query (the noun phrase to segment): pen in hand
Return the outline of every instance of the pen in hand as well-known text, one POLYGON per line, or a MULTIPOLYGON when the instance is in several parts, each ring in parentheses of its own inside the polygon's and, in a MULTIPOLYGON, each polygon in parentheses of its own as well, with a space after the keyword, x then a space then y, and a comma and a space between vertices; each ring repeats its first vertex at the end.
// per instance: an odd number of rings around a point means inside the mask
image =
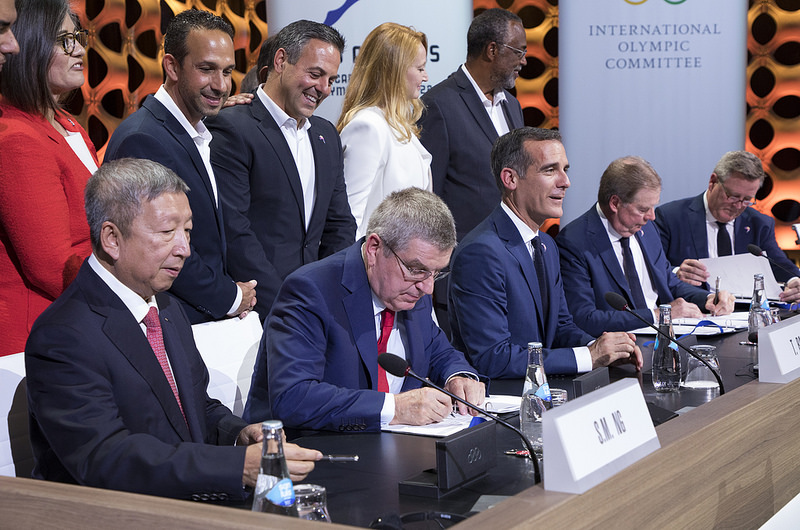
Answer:
POLYGON ((720 276, 716 276, 715 294, 713 302, 715 306, 717 304, 719 303, 720 283, 720 276))

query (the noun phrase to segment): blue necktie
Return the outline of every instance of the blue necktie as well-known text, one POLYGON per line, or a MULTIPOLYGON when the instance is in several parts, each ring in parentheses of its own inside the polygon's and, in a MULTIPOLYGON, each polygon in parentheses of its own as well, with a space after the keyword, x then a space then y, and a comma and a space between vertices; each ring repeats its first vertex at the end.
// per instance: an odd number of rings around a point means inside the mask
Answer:
POLYGON ((542 302, 542 306, 543 314, 547 314, 547 309, 549 306, 549 296, 547 280, 543 254, 544 248, 539 237, 538 236, 532 239, 532 244, 534 251, 534 255, 533 259, 536 273, 539 285, 542 302))

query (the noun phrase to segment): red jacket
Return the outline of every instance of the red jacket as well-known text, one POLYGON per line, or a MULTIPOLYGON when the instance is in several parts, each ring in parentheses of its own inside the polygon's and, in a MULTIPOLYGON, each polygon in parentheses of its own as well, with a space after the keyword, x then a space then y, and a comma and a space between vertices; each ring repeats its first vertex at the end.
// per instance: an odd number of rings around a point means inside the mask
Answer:
MULTIPOLYGON (((62 136, 41 116, 26 113, 0 101, 0 356, 23 351, 32 324, 39 315, 66 287, 75 278, 82 262, 91 252, 89 230, 84 210, 84 188, 91 174, 62 136)), ((96 153, 90 139, 82 127, 66 113, 55 118, 67 131, 80 132, 96 162, 96 153)))

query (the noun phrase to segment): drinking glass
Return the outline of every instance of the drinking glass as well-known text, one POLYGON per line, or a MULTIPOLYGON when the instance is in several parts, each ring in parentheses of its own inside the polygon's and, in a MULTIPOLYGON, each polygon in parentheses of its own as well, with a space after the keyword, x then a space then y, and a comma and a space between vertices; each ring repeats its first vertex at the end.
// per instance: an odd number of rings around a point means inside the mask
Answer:
POLYGON ((308 484, 299 484, 294 486, 294 489, 299 518, 303 519, 331 523, 327 507, 327 503, 326 488, 320 485, 308 484))

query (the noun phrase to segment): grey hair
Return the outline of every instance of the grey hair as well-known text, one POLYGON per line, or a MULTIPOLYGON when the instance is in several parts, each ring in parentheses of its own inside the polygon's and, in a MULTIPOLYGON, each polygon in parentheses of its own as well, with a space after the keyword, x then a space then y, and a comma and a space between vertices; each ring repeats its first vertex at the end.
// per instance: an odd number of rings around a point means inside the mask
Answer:
POLYGON ((601 206, 607 206, 613 194, 618 196, 623 203, 628 204, 632 202, 636 194, 642 189, 646 188, 660 190, 662 186, 662 180, 650 163, 641 157, 637 156, 625 156, 612 161, 604 172, 601 178, 598 191, 598 201, 601 206))
POLYGON ((755 155, 746 151, 731 151, 724 154, 715 167, 714 172, 723 183, 728 178, 731 173, 737 173, 749 181, 758 181, 760 185, 764 183, 765 175, 761 160, 755 155))
POLYGON ((496 140, 493 146, 491 154, 491 163, 492 171, 501 192, 505 191, 501 176, 503 168, 513 169, 519 176, 524 176, 530 166, 538 162, 531 157, 525 146, 525 141, 554 141, 563 142, 559 131, 529 127, 523 127, 511 131, 496 140))
POLYGON ((488 45, 492 42, 502 44, 506 44, 509 23, 516 23, 523 25, 522 21, 518 15, 504 9, 498 8, 492 8, 484 11, 473 19, 468 30, 467 37, 467 59, 476 59, 483 53, 488 45))
POLYGON ((367 234, 376 234, 387 246, 396 251, 404 251, 412 240, 418 239, 432 245, 441 251, 450 251, 456 246, 456 233, 454 219, 446 204, 435 194, 418 188, 412 187, 390 193, 371 214, 367 227, 367 234))
POLYGON ((287 59, 290 64, 296 64, 300 57, 307 43, 312 39, 320 40, 336 47, 342 56, 345 45, 345 39, 338 31, 330 26, 317 22, 306 20, 298 20, 284 27, 274 36, 274 43, 266 40, 262 47, 263 58, 259 54, 259 69, 266 65, 271 68, 274 61, 274 54, 281 48, 286 51, 287 59), (268 57, 269 53, 272 53, 272 57, 268 57))
POLYGON ((135 217, 141 212, 142 203, 151 201, 166 193, 188 193, 190 187, 171 170, 156 162, 144 159, 124 158, 103 163, 89 180, 85 189, 85 207, 92 247, 96 250, 100 249, 100 236, 103 223, 107 221, 114 223, 123 235, 127 235, 135 217))

